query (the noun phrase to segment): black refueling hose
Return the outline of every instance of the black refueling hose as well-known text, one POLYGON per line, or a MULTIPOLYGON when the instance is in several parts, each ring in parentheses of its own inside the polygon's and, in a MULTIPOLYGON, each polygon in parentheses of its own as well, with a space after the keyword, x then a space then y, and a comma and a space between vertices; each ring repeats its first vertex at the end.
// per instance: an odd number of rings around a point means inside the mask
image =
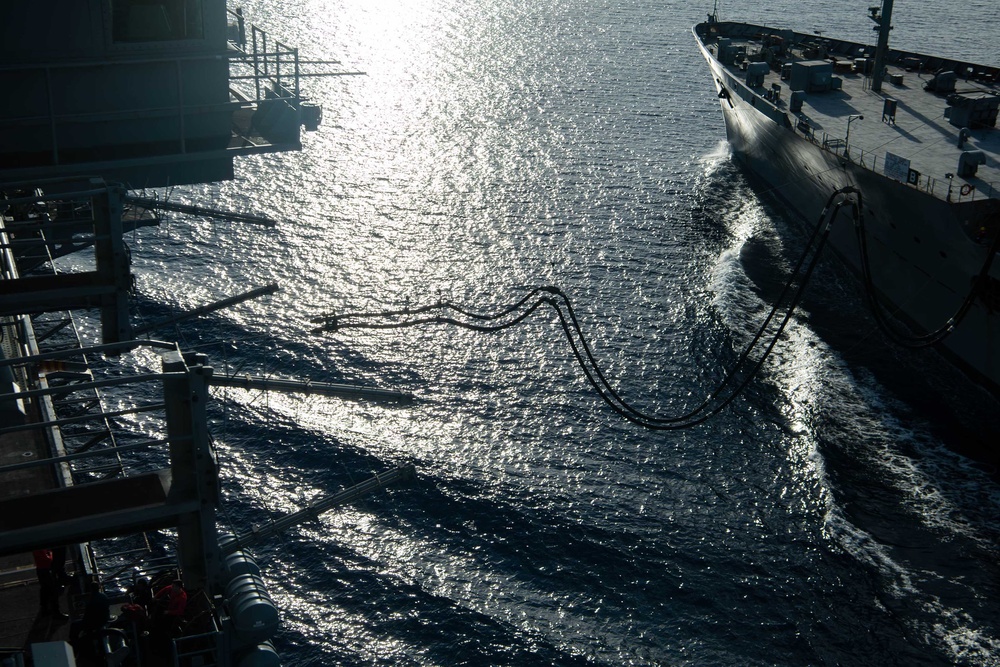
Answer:
POLYGON ((857 192, 858 202, 854 210, 856 232, 861 256, 861 264, 866 295, 874 317, 880 329, 895 343, 905 347, 916 349, 930 347, 944 340, 967 315, 977 296, 986 285, 993 260, 1000 247, 1000 232, 995 235, 984 262, 969 291, 959 308, 940 328, 921 334, 904 333, 892 326, 886 316, 888 310, 881 304, 873 281, 860 192, 857 192))
POLYGON ((1000 246, 1000 235, 995 239, 989 256, 972 290, 958 311, 940 330, 917 336, 905 336, 891 328, 876 295, 872 280, 865 234, 861 191, 853 187, 845 187, 831 194, 804 250, 773 306, 749 343, 718 384, 697 407, 675 415, 659 415, 647 413, 626 401, 605 376, 588 343, 569 297, 558 286, 539 286, 532 289, 515 303, 492 312, 477 312, 447 300, 414 308, 323 316, 311 320, 318 325, 312 333, 333 332, 348 329, 396 329, 431 324, 448 324, 473 331, 488 333, 500 331, 520 324, 542 306, 549 306, 555 311, 574 356, 591 386, 612 410, 626 420, 651 430, 675 430, 689 428, 703 423, 723 410, 743 392, 758 372, 773 349, 800 302, 829 237, 832 226, 842 208, 850 204, 857 231, 866 291, 877 323, 890 338, 909 347, 924 347, 939 342, 960 322, 971 306, 978 288, 988 273, 993 255, 1000 246), (766 338, 763 351, 754 362, 750 357, 766 338), (776 329, 769 333, 775 319, 781 319, 776 329))

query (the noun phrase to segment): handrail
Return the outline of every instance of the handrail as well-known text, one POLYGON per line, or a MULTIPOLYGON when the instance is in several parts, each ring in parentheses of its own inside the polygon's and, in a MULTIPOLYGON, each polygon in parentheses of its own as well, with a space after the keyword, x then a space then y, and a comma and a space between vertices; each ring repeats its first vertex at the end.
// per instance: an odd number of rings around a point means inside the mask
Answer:
MULTIPOLYGON (((983 183, 985 190, 968 183, 962 186, 952 183, 950 178, 946 187, 939 179, 920 173, 917 183, 898 181, 903 184, 949 202, 960 202, 987 199, 1000 199, 1000 184, 992 182, 983 183), (939 186, 944 192, 938 190, 939 186)), ((851 145, 837 137, 832 137, 825 132, 821 141, 813 136, 802 133, 803 137, 812 142, 825 151, 846 160, 869 171, 891 178, 884 171, 884 159, 870 150, 866 153, 862 148, 853 154, 851 145), (870 158, 870 165, 865 161, 870 158), (878 168, 881 161, 882 169, 878 168)))
POLYGON ((295 109, 301 105, 301 65, 298 49, 289 46, 278 40, 270 39, 266 31, 253 24, 249 24, 249 41, 247 37, 247 24, 241 10, 227 9, 229 16, 234 22, 229 25, 235 28, 236 36, 228 42, 235 53, 231 58, 231 63, 247 66, 250 74, 240 75, 231 74, 230 81, 253 81, 253 96, 247 95, 249 99, 259 101, 276 97, 287 99, 295 109), (293 67, 290 74, 286 68, 283 72, 283 65, 293 67))
POLYGON ((190 440, 187 436, 167 439, 155 439, 103 448, 52 457, 35 459, 15 464, 0 466, 0 474, 5 474, 10 472, 72 461, 109 455, 117 455, 122 452, 143 449, 190 440))

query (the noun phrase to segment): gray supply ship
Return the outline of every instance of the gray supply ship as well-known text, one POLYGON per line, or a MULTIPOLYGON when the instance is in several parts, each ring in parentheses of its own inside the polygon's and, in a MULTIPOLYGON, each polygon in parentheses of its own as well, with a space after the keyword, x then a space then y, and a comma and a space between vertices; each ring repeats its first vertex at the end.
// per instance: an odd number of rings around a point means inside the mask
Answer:
POLYGON ((270 639, 278 629, 279 613, 246 546, 413 472, 404 465, 257 529, 219 526, 220 471, 206 416, 213 386, 241 387, 269 391, 304 390, 343 397, 398 401, 406 395, 360 387, 215 374, 205 355, 184 352, 177 343, 143 338, 186 319, 275 291, 276 285, 265 286, 160 322, 137 324, 129 317, 133 284, 126 233, 158 222, 162 209, 264 225, 274 223, 265 218, 131 195, 133 189, 231 179, 236 156, 301 149, 300 129, 316 129, 321 113, 301 96, 300 78, 344 73, 306 71, 327 62, 302 60, 298 52, 245 21, 241 10, 228 11, 224 0, 57 0, 39 3, 6 3, 0 17, 0 358, 0 665, 9 666, 131 665, 274 666, 281 661, 270 639), (97 314, 99 341, 82 340, 78 317, 82 309, 97 314), (118 362, 138 351, 160 356, 147 373, 118 362), (151 596, 157 590, 171 591, 174 580, 187 597, 161 606, 151 596), (151 394, 160 400, 134 402, 151 394))
POLYGON ((868 11, 878 37, 874 46, 839 40, 828 36, 719 20, 716 12, 692 29, 718 91, 732 154, 764 189, 806 221, 816 220, 840 196, 847 204, 835 209, 828 242, 852 272, 861 277, 879 323, 888 336, 910 347, 933 346, 972 378, 995 393, 1000 392, 1000 262, 995 261, 1000 235, 1000 139, 996 126, 1000 97, 1000 67, 890 49, 892 0, 868 11))

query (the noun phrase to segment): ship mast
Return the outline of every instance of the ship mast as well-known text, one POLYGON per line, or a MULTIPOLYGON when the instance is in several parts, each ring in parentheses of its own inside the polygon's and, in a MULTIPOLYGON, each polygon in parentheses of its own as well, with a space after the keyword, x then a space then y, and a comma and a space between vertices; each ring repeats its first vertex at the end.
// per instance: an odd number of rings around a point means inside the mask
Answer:
POLYGON ((869 7, 870 17, 876 24, 875 30, 879 32, 876 50, 873 75, 872 90, 877 93, 881 92, 882 83, 885 75, 886 67, 885 63, 888 52, 889 33, 892 29, 891 19, 893 0, 883 0, 881 8, 877 7, 869 7))

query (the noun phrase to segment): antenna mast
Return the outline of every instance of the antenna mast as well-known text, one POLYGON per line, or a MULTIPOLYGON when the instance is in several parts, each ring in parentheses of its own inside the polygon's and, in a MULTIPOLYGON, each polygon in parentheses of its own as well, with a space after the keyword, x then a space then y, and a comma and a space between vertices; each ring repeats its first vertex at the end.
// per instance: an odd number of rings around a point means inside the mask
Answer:
POLYGON ((872 90, 878 93, 881 89, 885 74, 886 66, 885 64, 888 52, 889 34, 892 29, 891 22, 891 17, 893 5, 893 0, 883 0, 881 8, 877 7, 869 7, 870 17, 876 24, 875 30, 879 32, 876 50, 873 75, 872 90))

